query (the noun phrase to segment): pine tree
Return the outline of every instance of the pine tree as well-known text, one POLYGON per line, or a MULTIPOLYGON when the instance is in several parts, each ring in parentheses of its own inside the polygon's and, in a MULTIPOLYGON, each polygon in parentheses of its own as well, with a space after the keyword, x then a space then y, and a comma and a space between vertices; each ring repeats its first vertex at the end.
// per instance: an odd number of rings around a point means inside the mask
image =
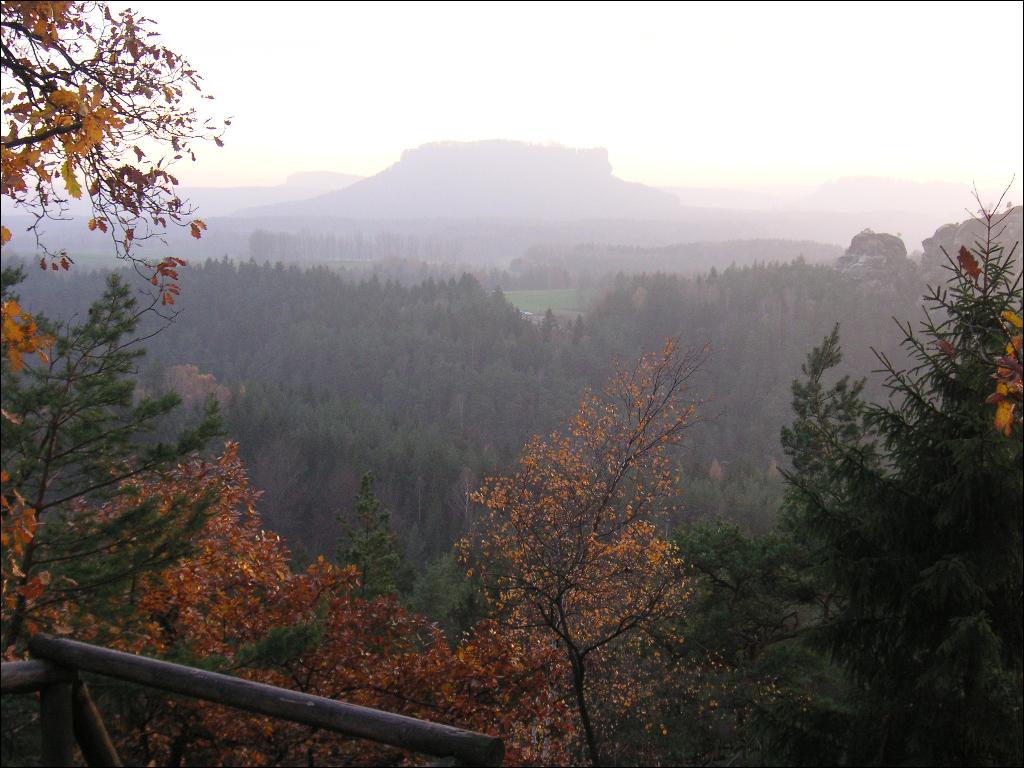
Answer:
POLYGON ((848 743, 848 759, 855 763, 989 765, 1022 763, 1022 488, 1021 439, 993 427, 994 408, 985 401, 1007 340, 1001 318, 1021 313, 1021 282, 1013 251, 996 245, 1000 217, 986 213, 987 239, 949 259, 949 284, 931 291, 920 331, 901 325, 912 367, 903 370, 879 354, 889 395, 887 404, 862 405, 857 385, 822 390, 820 374, 838 361, 838 341, 833 335, 811 360, 810 384, 798 393, 798 420, 783 437, 794 459, 788 501, 792 524, 820 555, 822 577, 833 593, 832 608, 819 627, 818 636, 856 686, 859 717, 848 743))
POLYGON ((374 476, 368 471, 362 478, 355 506, 356 527, 351 526, 342 518, 343 538, 338 547, 336 554, 339 563, 355 565, 360 572, 360 586, 355 592, 367 599, 396 592, 402 561, 390 523, 390 515, 382 506, 373 489, 374 476))
MULTIPOLYGON (((106 292, 90 309, 82 324, 57 326, 39 317, 40 328, 54 340, 47 362, 31 361, 16 371, 4 360, 2 397, 3 427, 0 455, 4 472, 3 652, 20 644, 36 625, 49 628, 67 602, 88 602, 95 612, 100 612, 98 601, 109 600, 113 606, 124 601, 124 592, 141 572, 171 563, 188 550, 190 535, 203 523, 206 504, 180 497, 138 502, 140 486, 220 433, 216 403, 212 401, 198 426, 182 432, 173 443, 142 441, 179 403, 178 395, 137 396, 135 390, 136 361, 143 353, 136 336, 141 317, 126 284, 115 274, 108 279, 106 292)), ((5 274, 5 299, 18 275, 5 274)))

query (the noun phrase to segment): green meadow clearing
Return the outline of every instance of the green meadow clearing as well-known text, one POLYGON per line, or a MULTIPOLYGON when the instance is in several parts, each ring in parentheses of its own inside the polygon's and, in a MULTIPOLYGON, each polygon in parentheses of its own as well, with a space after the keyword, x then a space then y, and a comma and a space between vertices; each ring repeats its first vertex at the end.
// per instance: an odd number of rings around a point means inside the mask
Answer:
POLYGON ((521 311, 542 314, 549 308, 557 314, 562 313, 570 313, 575 314, 581 312, 583 308, 579 290, 574 288, 567 289, 549 289, 510 291, 505 292, 505 296, 509 302, 521 311))

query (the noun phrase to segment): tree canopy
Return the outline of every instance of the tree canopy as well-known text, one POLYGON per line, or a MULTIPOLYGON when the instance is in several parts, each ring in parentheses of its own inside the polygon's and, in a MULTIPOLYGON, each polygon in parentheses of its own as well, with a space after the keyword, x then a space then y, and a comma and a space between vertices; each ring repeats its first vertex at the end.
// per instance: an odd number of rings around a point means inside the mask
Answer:
MULTIPOLYGON (((512 628, 555 643, 563 652, 589 758, 593 765, 601 765, 601 733, 594 721, 594 675, 608 675, 609 651, 630 635, 680 615, 686 601, 687 587, 680 558, 658 529, 678 493, 676 472, 665 451, 680 441, 695 417, 696 401, 685 402, 688 385, 707 355, 708 349, 682 351, 670 339, 661 352, 643 357, 633 366, 622 367, 600 395, 586 393, 565 434, 554 433, 547 441, 535 436, 526 447, 515 475, 487 479, 475 499, 488 510, 478 531, 463 544, 467 554, 477 548, 476 566, 484 571, 498 615, 504 616, 512 628)), ((626 680, 609 689, 627 705, 636 693, 626 680)))

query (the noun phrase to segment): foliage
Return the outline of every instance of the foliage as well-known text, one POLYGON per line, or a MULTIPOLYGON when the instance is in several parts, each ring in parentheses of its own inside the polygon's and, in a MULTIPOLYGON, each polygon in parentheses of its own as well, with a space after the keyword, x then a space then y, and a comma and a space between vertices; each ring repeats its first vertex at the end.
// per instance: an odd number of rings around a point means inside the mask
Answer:
POLYGON ((678 702, 675 712, 666 716, 676 737, 666 746, 666 755, 678 764, 721 762, 737 764, 819 765, 839 763, 845 742, 840 737, 848 723, 845 688, 839 672, 805 643, 806 631, 820 622, 823 608, 814 555, 785 528, 750 537, 733 524, 700 522, 678 533, 674 540, 690 566, 693 595, 674 660, 680 673, 668 679, 659 690, 659 697, 678 702), (689 678, 699 674, 699 688, 689 678))
MULTIPOLYGON (((930 306, 918 334, 909 324, 901 326, 912 366, 904 370, 880 354, 890 399, 885 405, 861 405, 854 390, 845 390, 846 400, 829 398, 827 408, 800 412, 788 439, 795 452, 789 495, 795 526, 821 557, 820 576, 832 596, 831 609, 815 634, 850 676, 857 719, 846 745, 846 759, 860 763, 1015 764, 1021 762, 1022 504, 1021 442, 993 428, 993 411, 985 402, 997 358, 1005 354, 1006 336, 999 318, 1020 313, 1020 278, 1009 253, 993 244, 991 215, 986 240, 950 259, 948 286, 934 289, 925 299, 930 306)), ((828 338, 816 371, 834 363, 837 339, 828 338)))
POLYGON ((23 355, 35 353, 44 364, 48 361, 47 351, 52 344, 52 339, 39 331, 36 320, 19 305, 17 297, 11 293, 11 288, 23 279, 24 275, 21 269, 4 268, 0 290, 0 322, 2 329, 0 336, 0 349, 12 371, 19 371, 23 366, 23 355))
MULTIPOLYGON (((220 145, 222 132, 188 105, 191 96, 201 94, 200 78, 183 57, 158 43, 152 21, 127 9, 115 15, 106 3, 78 2, 4 2, 2 14, 0 63, 4 77, 2 98, 7 126, 2 142, 2 193, 33 216, 37 243, 54 268, 69 266, 68 254, 48 252, 41 238, 40 225, 46 218, 59 218, 66 212, 69 198, 88 196, 92 212, 87 229, 109 233, 118 254, 146 267, 156 282, 172 280, 175 264, 151 265, 135 256, 135 245, 171 223, 189 227, 196 238, 206 228, 174 190, 178 182, 167 168, 186 155, 194 160, 194 143, 210 139, 220 145)), ((1 240, 6 243, 12 235, 4 226, 1 240)))
POLYGON ((340 516, 344 534, 343 542, 339 544, 336 555, 339 563, 355 565, 360 579, 358 594, 368 599, 383 595, 393 594, 397 591, 399 571, 402 565, 400 552, 397 548, 395 537, 390 527, 390 517, 387 511, 381 509, 381 503, 373 493, 373 473, 365 473, 362 479, 355 507, 356 526, 349 526, 344 517, 340 516))
MULTIPOLYGON (((997 405, 993 421, 995 428, 1009 438, 1016 428, 1018 438, 1024 437, 1024 413, 1021 409, 1024 401, 1024 381, 1022 377, 1022 356, 1024 349, 1022 309, 1018 298, 1017 303, 999 311, 998 321, 1003 331, 1005 346, 1001 354, 995 357, 993 378, 996 382, 995 391, 986 399, 986 403, 997 405)), ((997 205, 992 211, 981 208, 979 221, 985 225, 986 242, 977 244, 982 253, 988 254, 990 261, 1003 262, 994 275, 985 274, 983 290, 987 292, 989 279, 994 278, 1003 290, 1008 287, 1020 295, 1021 270, 1012 266, 1013 260, 1019 257, 1020 242, 1014 243, 1008 252, 1002 242, 1006 227, 1006 220, 1011 214, 1010 206, 1000 215, 997 205), (1017 276, 1009 286, 1015 272, 1017 276)), ((982 275, 980 266, 972 253, 962 246, 956 260, 966 274, 977 282, 982 275)), ((1000 307, 989 305, 985 309, 996 312, 1000 307)))
MULTIPOLYGON (((505 736, 509 764, 564 764, 568 715, 551 680, 549 650, 515 642, 484 621, 452 648, 438 629, 401 608, 393 596, 359 597, 356 569, 335 567, 320 557, 300 573, 290 569, 290 554, 278 536, 263 530, 254 505, 258 496, 249 485, 235 445, 229 444, 215 463, 193 459, 142 491, 145 496, 175 494, 178 489, 210 487, 215 503, 193 554, 165 571, 144 575, 135 590, 130 613, 113 628, 101 617, 82 612, 71 619, 86 638, 108 642, 124 650, 157 655, 278 686, 505 736)), ((159 692, 114 692, 105 703, 106 711, 116 712, 122 757, 137 764, 398 764, 411 760, 402 751, 190 700, 169 699, 159 692)))
POLYGON ((1015 423, 1018 434, 1024 434, 1021 429, 1024 418, 1024 414, 1018 412, 1024 399, 1024 381, 1022 381, 1022 318, 1020 314, 1007 310, 1002 313, 1000 318, 1004 323, 1007 341, 1004 354, 996 359, 996 371, 993 376, 997 383, 995 391, 985 402, 997 405, 993 425, 1009 438, 1015 423))
POLYGON ((487 607, 479 580, 467 578, 464 569, 453 551, 431 562, 416 579, 406 602, 411 611, 437 623, 445 632, 450 641, 457 641, 479 621, 485 617, 487 607))
POLYGON ((690 472, 683 490, 685 505, 683 512, 684 520, 689 523, 705 521, 729 521, 752 533, 761 534, 773 530, 783 493, 782 478, 774 462, 766 468, 747 462, 736 461, 726 469, 713 459, 706 475, 698 474, 699 465, 694 462, 688 465, 690 472))
POLYGON ((619 646, 639 632, 651 629, 683 611, 688 590, 675 548, 661 537, 658 527, 677 495, 677 477, 665 450, 680 441, 693 420, 697 404, 681 402, 688 382, 707 357, 707 350, 680 352, 671 340, 660 353, 644 356, 632 368, 621 368, 600 396, 586 393, 565 434, 553 433, 546 441, 537 436, 528 443, 514 475, 487 479, 474 499, 488 510, 478 530, 462 544, 464 554, 484 576, 496 613, 512 627, 532 633, 538 643, 556 643, 563 654, 563 665, 576 705, 589 759, 595 766, 601 763, 600 740, 611 724, 607 721, 595 723, 592 714, 599 700, 615 709, 635 703, 636 692, 626 674, 597 693, 593 678, 607 674, 619 646))
POLYGON ((205 503, 191 492, 143 502, 138 486, 201 446, 219 430, 219 417, 213 404, 199 425, 180 434, 174 442, 143 445, 139 439, 179 404, 176 394, 135 398, 134 371, 141 352, 129 340, 138 324, 135 300, 119 277, 110 276, 105 294, 80 325, 53 326, 40 319, 55 340, 48 360, 24 365, 18 372, 4 360, 2 463, 3 469, 3 651, 8 654, 39 626, 61 632, 60 611, 69 602, 90 604, 110 596, 141 573, 170 563, 188 547, 189 532, 202 523, 205 503))

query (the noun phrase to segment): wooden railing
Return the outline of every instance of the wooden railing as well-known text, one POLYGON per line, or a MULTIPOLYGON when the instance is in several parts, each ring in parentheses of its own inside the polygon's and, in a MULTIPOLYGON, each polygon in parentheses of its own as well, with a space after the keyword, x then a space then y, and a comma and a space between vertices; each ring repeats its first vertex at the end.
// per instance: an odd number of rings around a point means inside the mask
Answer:
POLYGON ((30 640, 29 651, 36 660, 2 663, 2 695, 40 691, 42 765, 61 766, 73 765, 75 741, 89 766, 118 766, 122 765, 85 683, 78 678, 80 670, 340 733, 440 758, 445 765, 501 766, 505 753, 502 739, 462 729, 289 690, 221 674, 39 633, 30 640))

